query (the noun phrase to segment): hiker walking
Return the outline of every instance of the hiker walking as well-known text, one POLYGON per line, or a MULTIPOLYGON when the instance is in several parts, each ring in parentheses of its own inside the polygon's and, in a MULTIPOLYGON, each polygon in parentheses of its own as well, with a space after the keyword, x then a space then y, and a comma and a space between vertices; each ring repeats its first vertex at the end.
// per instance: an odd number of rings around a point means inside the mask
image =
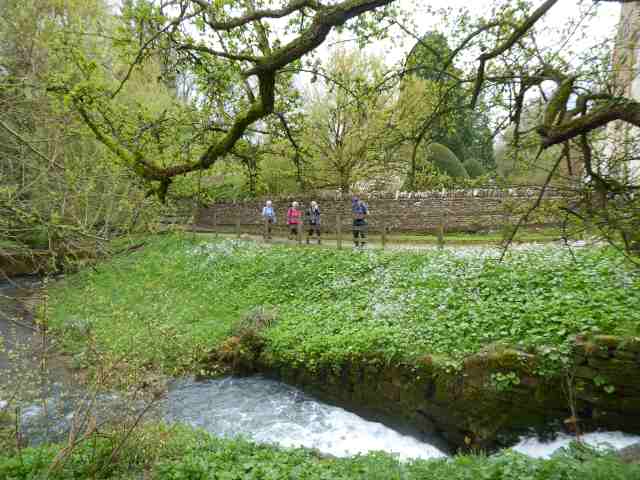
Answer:
POLYGON ((320 210, 318 205, 316 201, 312 201, 309 208, 307 209, 305 214, 306 218, 306 222, 308 226, 308 234, 307 238, 306 243, 309 244, 311 238, 315 232, 317 239, 318 244, 321 244, 320 231, 320 210))
POLYGON ((302 216, 302 212, 298 209, 299 203, 295 200, 291 205, 287 212, 287 223, 289 227, 289 239, 295 239, 298 233, 299 229, 301 225, 302 216))
POLYGON ((267 200, 262 210, 262 216, 265 223, 265 239, 271 239, 272 226, 276 223, 276 214, 274 209, 272 205, 272 200, 267 200))
POLYGON ((364 202, 355 195, 352 199, 353 226, 352 228, 355 247, 363 247, 366 245, 367 229, 367 222, 366 217, 368 213, 368 208, 364 202))

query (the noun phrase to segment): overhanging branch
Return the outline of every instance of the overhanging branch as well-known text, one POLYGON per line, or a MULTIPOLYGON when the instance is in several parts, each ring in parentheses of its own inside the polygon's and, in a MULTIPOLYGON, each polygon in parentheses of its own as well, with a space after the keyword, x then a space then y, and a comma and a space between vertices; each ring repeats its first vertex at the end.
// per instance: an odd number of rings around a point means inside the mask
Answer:
POLYGON ((516 28, 507 39, 492 50, 481 54, 479 58, 479 65, 473 92, 471 104, 472 108, 475 108, 481 91, 485 73, 486 63, 490 60, 497 57, 512 48, 519 40, 523 38, 534 25, 559 1, 557 0, 546 0, 540 7, 533 12, 530 16, 526 18, 524 22, 516 28))
MULTIPOLYGON (((217 21, 211 18, 207 19, 207 24, 212 30, 219 31, 228 31, 259 20, 269 18, 275 19, 285 17, 306 7, 317 11, 323 7, 318 1, 312 0, 294 0, 289 4, 279 9, 263 9, 252 11, 240 17, 225 21, 217 21)), ((212 13, 211 5, 206 0, 191 0, 201 7, 203 12, 212 13)))
MULTIPOLYGON (((218 159, 230 152, 236 143, 253 123, 273 112, 275 100, 275 87, 276 75, 282 68, 300 58, 314 49, 324 41, 332 28, 341 26, 351 19, 361 14, 392 3, 395 0, 345 0, 335 5, 325 6, 314 0, 294 0, 288 6, 278 10, 255 10, 244 16, 232 21, 217 23, 208 17, 207 22, 213 30, 227 30, 258 21, 263 18, 280 18, 306 7, 313 9, 316 13, 310 25, 301 31, 297 38, 280 48, 261 57, 255 57, 239 53, 213 50, 203 45, 178 45, 179 49, 196 50, 234 61, 248 61, 256 65, 243 73, 246 77, 255 75, 258 79, 259 93, 245 110, 238 113, 229 130, 206 150, 197 161, 184 163, 166 168, 159 167, 143 157, 140 151, 133 152, 99 126, 93 119, 89 111, 90 105, 84 103, 81 95, 74 97, 74 103, 80 114, 99 141, 127 163, 142 177, 148 180, 161 181, 161 193, 165 193, 173 177, 195 171, 207 169, 218 159)), ((198 13, 210 13, 211 9, 209 4, 203 0, 193 0, 200 8, 198 13)), ((167 32, 169 25, 151 37, 154 41, 159 34, 167 32)), ((187 18, 184 8, 179 17, 187 18)), ((176 19, 169 24, 175 25, 176 19)))
POLYGON ((605 126, 612 121, 621 120, 635 126, 640 127, 640 103, 629 99, 622 98, 601 104, 582 116, 575 117, 570 120, 562 122, 554 126, 542 125, 537 128, 538 133, 542 139, 542 144, 545 148, 556 145, 605 126))

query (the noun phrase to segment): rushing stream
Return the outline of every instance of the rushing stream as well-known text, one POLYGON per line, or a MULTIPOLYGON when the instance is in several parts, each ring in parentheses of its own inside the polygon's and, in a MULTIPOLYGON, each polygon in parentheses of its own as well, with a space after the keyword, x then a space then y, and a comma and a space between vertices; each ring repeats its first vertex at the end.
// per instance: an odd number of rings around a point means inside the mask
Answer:
MULTIPOLYGON (((230 377, 199 382, 189 379, 173 381, 166 396, 155 411, 156 415, 170 422, 180 422, 204 429, 218 436, 234 437, 241 436, 258 442, 314 448, 323 453, 338 456, 347 456, 374 451, 384 451, 395 454, 402 458, 441 458, 447 455, 446 442, 435 436, 419 439, 398 432, 379 423, 369 421, 353 413, 318 401, 295 388, 273 380, 258 376, 247 378, 230 377)), ((72 385, 71 376, 60 368, 51 370, 47 390, 48 398, 47 402, 37 402, 22 409, 21 419, 24 430, 33 441, 62 438, 71 423, 77 399, 82 397, 82 390, 72 385)), ((0 283, 0 335, 9 349, 16 343, 34 341, 34 331, 20 303, 37 284, 31 279, 21 279, 16 284, 0 283)), ((569 444, 572 438, 560 433, 555 440, 545 443, 533 437, 523 438, 513 449, 531 456, 547 457, 560 448, 569 444)), ((606 444, 618 449, 640 441, 640 436, 628 435, 617 432, 596 432, 584 436, 584 440, 591 445, 606 444)), ((99 404, 102 418, 116 414, 123 405, 117 395, 101 395, 99 404)), ((16 359, 0 352, 0 379, 8 376, 16 359)), ((22 363, 23 368, 30 364, 26 357, 22 363)), ((0 411, 4 403, 0 394, 0 411)), ((22 351, 29 358, 28 349, 22 351)))
POLYGON ((172 421, 181 421, 222 436, 234 436, 241 435, 259 442, 273 443, 285 446, 302 446, 316 449, 324 453, 339 456, 348 456, 371 451, 385 451, 397 454, 402 458, 435 458, 445 456, 445 443, 436 437, 421 441, 409 436, 401 434, 379 423, 368 421, 341 408, 322 403, 285 384, 258 376, 247 378, 225 378, 196 383, 191 381, 178 381, 170 391, 166 402, 167 418, 172 421))
POLYGON ((20 346, 33 343, 33 336, 35 331, 31 324, 31 320, 28 313, 22 304, 38 284, 38 280, 30 277, 22 277, 11 282, 5 281, 0 281, 0 338, 4 347, 0 349, 0 372, 5 371, 9 366, 9 357, 7 350, 15 351, 20 346))
MULTIPOLYGON (((403 435, 379 423, 368 421, 339 407, 331 406, 313 399, 294 387, 261 377, 239 378, 230 377, 202 382, 183 380, 176 382, 172 387, 165 404, 167 420, 183 422, 221 436, 243 436, 259 442, 314 448, 324 453, 339 456, 348 456, 371 451, 384 451, 396 454, 401 458, 442 458, 447 450, 443 440, 435 436, 419 440, 411 436, 403 435)), ((553 441, 542 441, 534 437, 523 438, 512 449, 536 458, 546 458, 559 449, 567 446, 576 438, 559 433, 553 441)), ((640 436, 614 432, 596 432, 583 435, 583 441, 593 446, 600 446, 618 449, 640 442, 640 436)))

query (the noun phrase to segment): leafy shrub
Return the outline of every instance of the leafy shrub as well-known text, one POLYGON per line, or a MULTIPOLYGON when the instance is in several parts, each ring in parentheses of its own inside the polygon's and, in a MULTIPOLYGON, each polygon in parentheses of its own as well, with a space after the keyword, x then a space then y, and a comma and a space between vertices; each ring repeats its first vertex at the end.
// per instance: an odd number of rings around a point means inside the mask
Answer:
POLYGON ((510 390, 514 387, 520 384, 520 379, 515 372, 502 373, 499 372, 491 374, 491 379, 493 386, 497 391, 502 392, 506 392, 510 390))
POLYGON ((427 157, 427 161, 435 166, 440 171, 448 175, 453 178, 468 178, 469 175, 462 164, 453 152, 445 146, 437 143, 434 143, 429 146, 427 157))
POLYGON ((480 177, 486 174, 486 171, 482 165, 478 160, 474 158, 466 159, 463 166, 466 171, 471 178, 475 178, 480 177))
POLYGON ((232 372, 241 373, 252 373, 256 368, 255 364, 265 344, 264 331, 274 324, 276 318, 275 311, 264 306, 258 306, 248 311, 241 319, 234 323, 231 330, 232 336, 224 341, 217 349, 208 363, 215 368, 220 367, 225 369, 232 368, 232 372))

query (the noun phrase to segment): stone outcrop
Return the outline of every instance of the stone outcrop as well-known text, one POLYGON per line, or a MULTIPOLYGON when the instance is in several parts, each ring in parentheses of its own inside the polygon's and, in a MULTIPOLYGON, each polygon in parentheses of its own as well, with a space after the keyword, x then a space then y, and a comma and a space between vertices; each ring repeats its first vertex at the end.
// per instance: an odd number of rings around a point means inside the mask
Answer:
POLYGON ((576 396, 584 418, 594 426, 605 426, 612 429, 640 431, 640 338, 625 339, 613 336, 600 335, 591 338, 577 337, 574 352, 576 396))
POLYGON ((624 448, 620 450, 617 454, 621 460, 625 463, 629 463, 640 464, 640 443, 637 443, 624 448))

